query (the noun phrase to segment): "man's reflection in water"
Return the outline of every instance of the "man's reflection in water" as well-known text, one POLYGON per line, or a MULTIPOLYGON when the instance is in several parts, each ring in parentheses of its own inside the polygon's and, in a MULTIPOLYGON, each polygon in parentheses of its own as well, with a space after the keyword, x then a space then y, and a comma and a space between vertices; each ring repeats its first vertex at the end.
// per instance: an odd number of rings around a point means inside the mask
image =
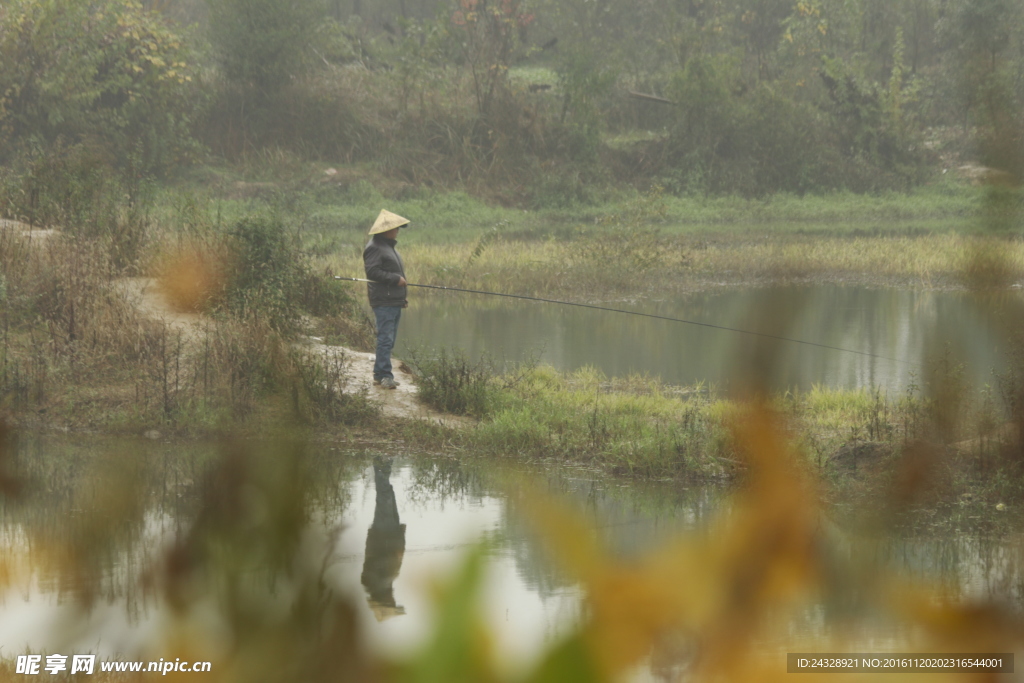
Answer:
POLYGON ((389 480, 391 472, 391 462, 378 457, 373 462, 376 496, 374 519, 368 531, 361 582, 368 592, 368 602, 379 621, 405 613, 404 607, 396 605, 393 590, 393 583, 400 570, 405 548, 405 525, 400 523, 394 490, 389 480))

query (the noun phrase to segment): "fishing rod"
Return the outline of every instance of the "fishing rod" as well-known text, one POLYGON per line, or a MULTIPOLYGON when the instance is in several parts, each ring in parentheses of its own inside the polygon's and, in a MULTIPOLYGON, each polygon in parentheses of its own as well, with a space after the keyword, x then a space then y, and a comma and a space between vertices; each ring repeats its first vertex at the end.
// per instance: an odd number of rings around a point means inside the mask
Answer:
MULTIPOLYGON (((590 304, 522 295, 504 293, 436 285, 407 283, 407 287, 414 287, 485 295, 578 307, 650 318, 732 332, 799 344, 848 353, 905 364, 910 362, 872 353, 828 345, 809 341, 708 323, 677 318, 655 314, 590 304)), ((336 280, 371 283, 375 281, 361 278, 334 276, 336 280)))

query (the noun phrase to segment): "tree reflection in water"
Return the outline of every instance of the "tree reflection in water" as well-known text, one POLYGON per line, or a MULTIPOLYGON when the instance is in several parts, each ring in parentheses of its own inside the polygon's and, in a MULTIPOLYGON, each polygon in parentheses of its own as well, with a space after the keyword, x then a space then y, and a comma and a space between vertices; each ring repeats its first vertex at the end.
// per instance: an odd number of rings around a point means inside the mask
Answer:
POLYGON ((394 489, 390 482, 391 461, 378 457, 373 463, 376 495, 374 518, 368 531, 361 582, 368 594, 368 602, 379 621, 406 613, 404 607, 397 605, 393 591, 393 583, 400 570, 405 548, 405 524, 400 523, 394 489))

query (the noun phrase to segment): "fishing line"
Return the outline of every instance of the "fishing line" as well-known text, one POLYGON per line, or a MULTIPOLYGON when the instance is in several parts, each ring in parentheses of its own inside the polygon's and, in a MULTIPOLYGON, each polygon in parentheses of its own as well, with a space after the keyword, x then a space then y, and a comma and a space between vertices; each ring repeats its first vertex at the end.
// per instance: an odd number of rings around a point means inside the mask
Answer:
MULTIPOLYGON (((585 308, 650 318, 720 330, 794 343, 885 360, 902 364, 909 364, 909 362, 877 354, 776 335, 713 324, 636 311, 582 303, 529 296, 436 285, 406 283, 406 286, 432 289, 494 296, 585 308)), ((368 279, 334 276, 336 280, 359 282, 373 282, 368 279)))

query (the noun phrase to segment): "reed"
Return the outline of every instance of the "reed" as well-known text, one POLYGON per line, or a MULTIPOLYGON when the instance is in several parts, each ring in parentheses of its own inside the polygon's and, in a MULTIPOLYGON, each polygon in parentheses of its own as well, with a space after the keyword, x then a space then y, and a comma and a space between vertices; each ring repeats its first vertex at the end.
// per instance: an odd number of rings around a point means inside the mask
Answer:
MULTIPOLYGON (((943 233, 914 236, 841 237, 816 235, 711 234, 677 237, 655 233, 640 235, 624 249, 625 236, 593 229, 568 237, 531 241, 505 241, 476 252, 474 243, 446 245, 417 244, 414 237, 401 247, 411 282, 565 299, 598 300, 619 296, 641 296, 656 290, 659 294, 682 294, 718 285, 744 286, 792 282, 842 282, 846 284, 891 285, 926 287, 966 287, 979 281, 979 273, 996 284, 1019 282, 1024 276, 1024 245, 1017 239, 943 233), (986 263, 997 257, 1000 270, 996 276, 986 263)), ((362 277, 357 256, 347 250, 317 261, 340 275, 362 277)))

